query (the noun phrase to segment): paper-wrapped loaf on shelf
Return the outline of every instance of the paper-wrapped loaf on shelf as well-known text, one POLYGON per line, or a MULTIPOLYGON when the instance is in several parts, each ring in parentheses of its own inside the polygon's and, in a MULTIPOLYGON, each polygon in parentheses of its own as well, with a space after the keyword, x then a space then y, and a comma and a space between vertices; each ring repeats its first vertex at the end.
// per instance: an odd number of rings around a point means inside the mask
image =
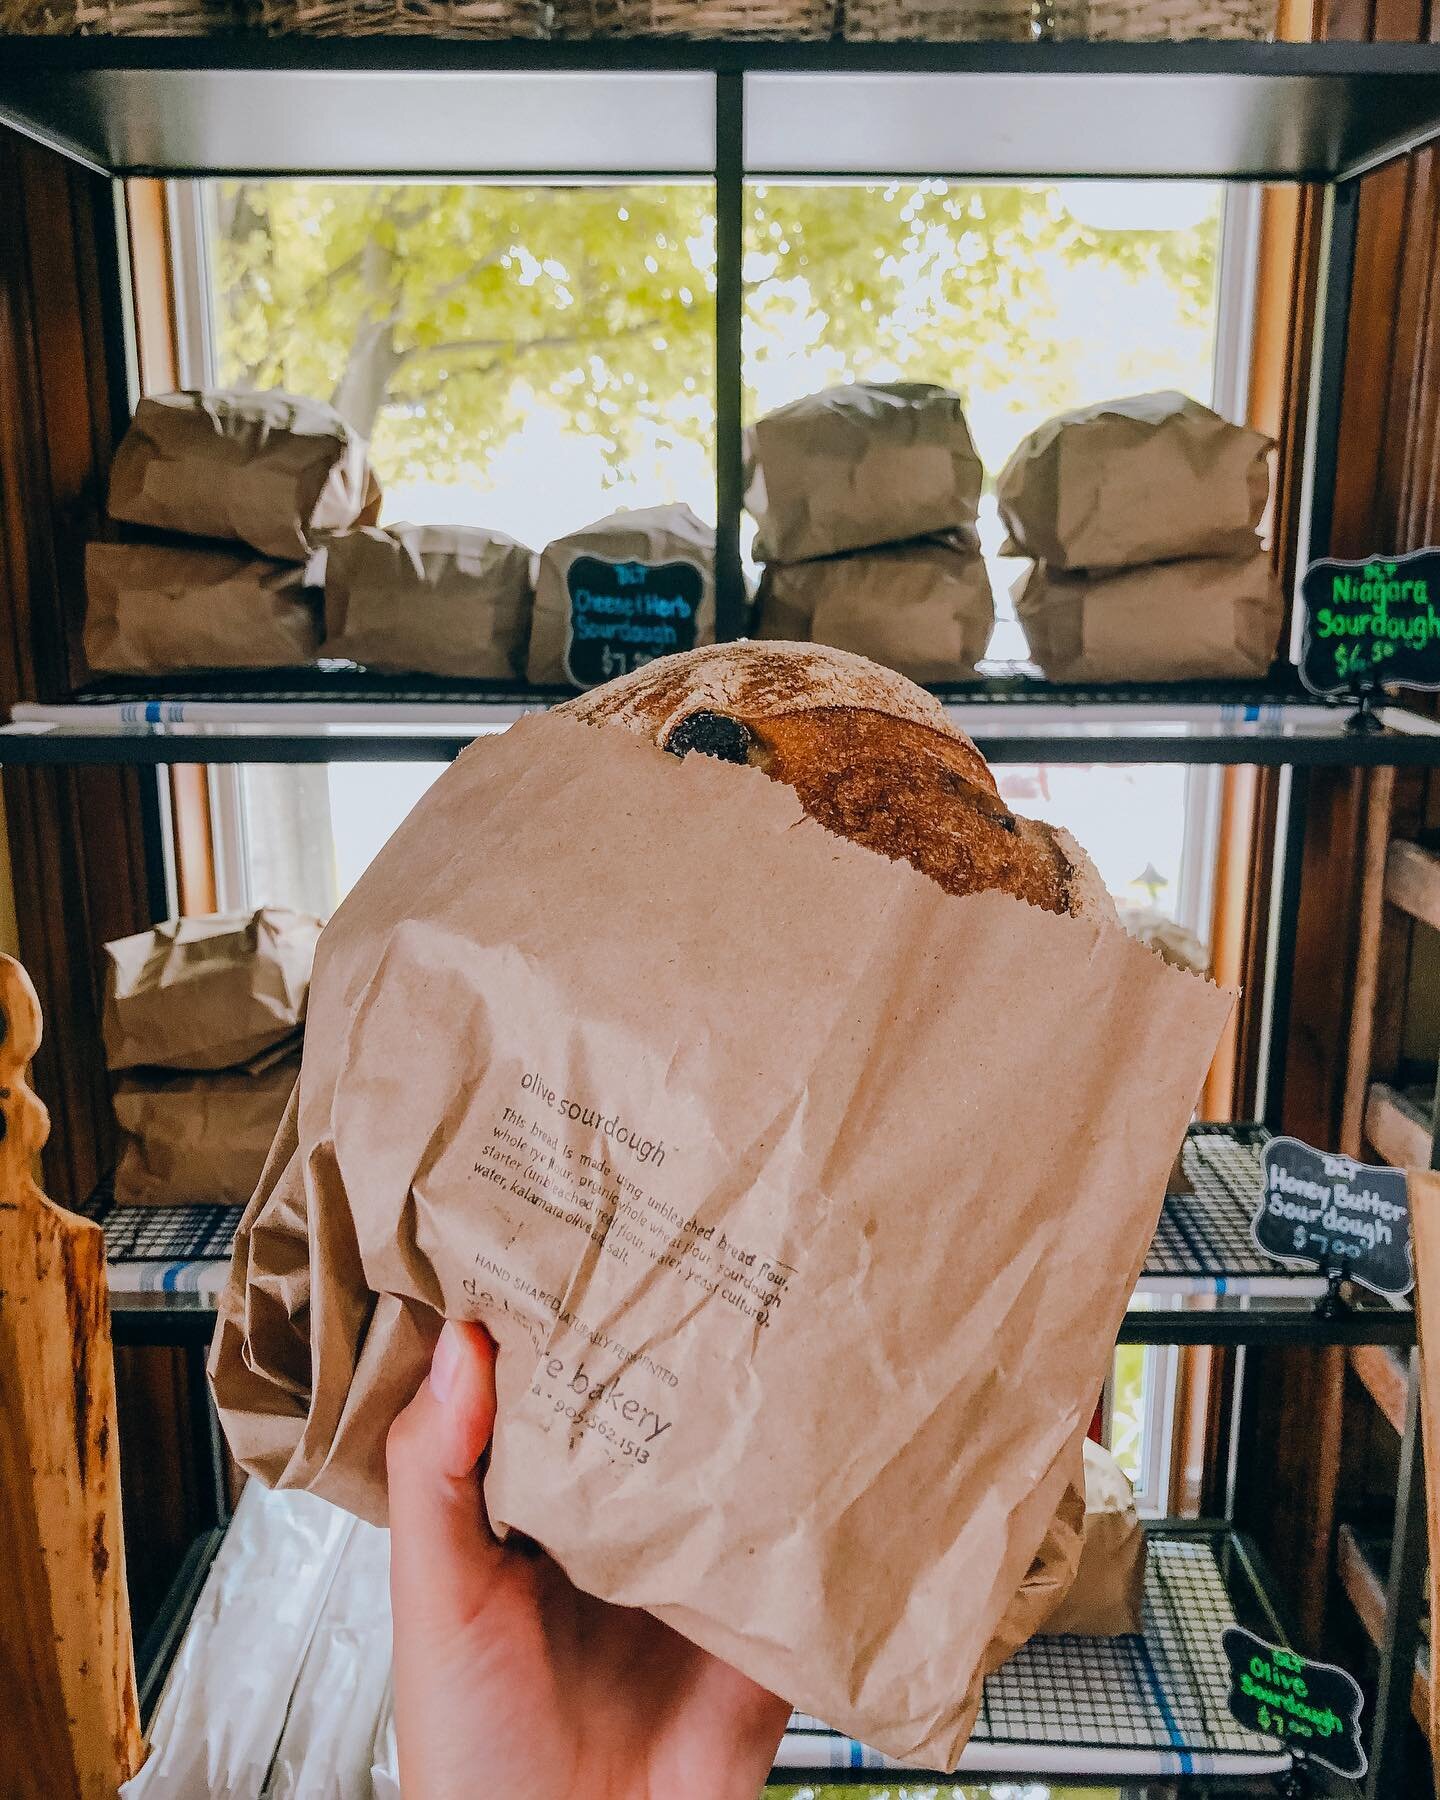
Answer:
POLYGON ((757 521, 756 555, 769 562, 794 562, 889 543, 975 524, 983 471, 972 442, 959 396, 944 387, 920 383, 853 383, 795 401, 759 419, 746 433, 746 505, 757 521))
POLYGON ((1083 1446, 1085 1508, 1079 1565, 1069 1589, 1038 1629, 1041 1635, 1071 1634, 1107 1637, 1141 1632, 1143 1625, 1143 1591, 1147 1556, 1146 1543, 1130 1484, 1111 1452, 1087 1438, 1083 1446))
POLYGON ((974 678, 976 663, 988 647, 994 624, 994 604, 988 572, 972 533, 959 532, 797 564, 768 564, 759 587, 757 636, 766 639, 813 642, 863 655, 918 682, 949 683, 974 678))
POLYGON ((320 920, 285 908, 266 907, 249 914, 198 915, 175 919, 104 946, 107 961, 103 1030, 107 1064, 112 1071, 143 1067, 196 1071, 219 1070, 243 1065, 291 1037, 303 1023, 320 920))
POLYGON ((161 673, 184 669, 275 668, 312 663, 319 648, 319 592, 306 586, 302 567, 220 547, 96 542, 85 547, 87 606, 83 643, 86 660, 96 672, 161 673))
POLYGON ((272 559, 303 560, 316 548, 322 534, 373 522, 379 515, 380 489, 368 462, 367 445, 329 404, 275 390, 189 390, 142 398, 113 461, 107 507, 114 519, 194 536, 240 541, 272 559))
POLYGON ((1015 608, 1033 659, 1050 681, 1138 682, 1214 678, 1259 678, 1269 671, 1276 655, 1283 616, 1283 599, 1266 553, 1260 552, 1243 559, 1201 558, 1096 574, 1065 574, 1037 564, 1019 579, 1014 590, 1015 608))
POLYGON ((527 665, 530 682, 591 688, 657 658, 712 643, 715 635, 715 533, 683 502, 643 509, 621 510, 549 544, 540 556, 527 665))
POLYGON ((258 1066, 207 1073, 148 1073, 127 1075, 117 1083, 112 1100, 122 1141, 114 1179, 115 1201, 129 1205, 223 1204, 245 1206, 254 1192, 298 1074, 301 1056, 295 1050, 260 1060, 258 1066))
POLYGON ((1010 535, 1009 549, 1063 570, 1119 568, 1186 557, 1245 557, 1259 548, 1257 535, 1268 497, 1270 440, 1261 433, 1228 422, 1212 410, 1178 393, 1162 392, 1105 402, 1058 415, 1022 440, 996 482, 999 510, 1010 535))
POLYGON ((523 675, 531 607, 531 551, 501 532, 466 526, 399 524, 365 528, 330 539, 324 553, 324 603, 326 634, 320 653, 388 672, 419 672, 468 679, 512 679, 523 675))
POLYGON ((489 1519, 543 1547, 583 1590, 655 1615, 804 1710, 900 1759, 952 1769, 974 1719, 983 1677, 1051 1611, 1077 1552, 1081 1444, 1230 995, 1166 965, 1119 927, 1090 861, 1065 833, 1011 815, 979 753, 924 691, 858 658, 812 646, 732 644, 656 664, 462 752, 370 865, 320 939, 298 1092, 239 1234, 210 1366, 233 1450, 264 1481, 312 1489, 374 1521, 385 1517, 385 1432, 423 1378, 443 1315, 480 1321, 498 1341, 498 1415, 484 1484, 489 1519))

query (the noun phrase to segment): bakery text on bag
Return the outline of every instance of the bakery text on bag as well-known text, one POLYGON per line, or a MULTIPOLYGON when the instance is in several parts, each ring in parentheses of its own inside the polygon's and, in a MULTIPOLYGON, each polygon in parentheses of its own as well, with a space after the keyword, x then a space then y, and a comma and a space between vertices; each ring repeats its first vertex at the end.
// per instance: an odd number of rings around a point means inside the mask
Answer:
POLYGON ((385 1518, 384 1434, 422 1379, 443 1316, 480 1320, 499 1343, 497 1420, 484 1487, 490 1520, 541 1545, 582 1589, 655 1615, 807 1712, 909 1763, 952 1769, 975 1717, 984 1676, 1040 1625, 1070 1584, 1080 1552, 1082 1441, 1230 995, 1165 963, 1119 927, 1090 861, 1065 834, 1011 814, 980 755, 928 694, 858 658, 811 646, 734 644, 662 660, 467 750, 422 799, 338 911, 319 942, 299 1086, 241 1229, 211 1359, 215 1391, 235 1454, 265 1482, 312 1489, 372 1520, 385 1518))

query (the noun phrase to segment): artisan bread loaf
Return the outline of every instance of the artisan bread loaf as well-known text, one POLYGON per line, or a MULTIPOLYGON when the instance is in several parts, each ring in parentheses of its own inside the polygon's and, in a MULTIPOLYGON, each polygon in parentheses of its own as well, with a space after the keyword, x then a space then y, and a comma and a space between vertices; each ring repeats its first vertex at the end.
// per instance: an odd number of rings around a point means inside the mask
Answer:
POLYGON ((857 656, 814 644, 740 642, 708 647, 661 659, 559 708, 594 723, 620 724, 678 755, 694 751, 754 766, 794 789, 806 811, 826 828, 895 860, 906 860, 954 895, 997 889, 1054 913, 1110 918, 1114 910, 1092 863, 1067 832, 1013 814, 1001 798, 983 757, 970 739, 948 722, 940 702, 907 679, 857 656))

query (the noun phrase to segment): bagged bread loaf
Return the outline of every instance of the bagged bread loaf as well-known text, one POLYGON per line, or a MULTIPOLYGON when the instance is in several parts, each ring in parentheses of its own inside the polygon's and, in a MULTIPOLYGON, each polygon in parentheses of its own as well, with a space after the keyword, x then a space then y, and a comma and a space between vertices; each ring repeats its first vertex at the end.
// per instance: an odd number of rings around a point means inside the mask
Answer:
POLYGON ((1082 1544, 1077 1572, 1066 1593, 1038 1629, 1041 1635, 1075 1634, 1091 1636, 1118 1636, 1143 1630, 1143 1591, 1147 1556, 1146 1543, 1130 1483, 1109 1451, 1087 1438, 1083 1446, 1085 1507, 1082 1544))
POLYGON ((378 515, 381 491, 368 463, 366 443, 326 403, 278 391, 194 390, 142 398, 113 461, 107 506, 112 518, 196 536, 237 540, 272 558, 302 560, 316 547, 319 533, 372 523, 378 515))
POLYGON ((324 581, 326 635, 322 655, 351 660, 377 670, 426 673, 470 679, 509 679, 523 674, 531 605, 530 550, 502 533, 464 526, 402 524, 383 528, 371 527, 334 537, 326 547, 324 581))
POLYGON ((1053 681, 1169 681, 1206 678, 1257 678, 1268 672, 1276 656, 1284 602, 1265 553, 1242 559, 1199 558, 1106 573, 1066 574, 1037 564, 1016 582, 1014 605, 1034 662, 1053 681))
POLYGON ((86 546, 87 607, 83 643, 87 663, 96 671, 155 673, 194 668, 272 668, 312 662, 318 651, 319 593, 305 586, 303 568, 213 546, 178 547, 149 544, 96 542, 86 546))
POLYGON ((715 634, 714 531, 682 503, 643 509, 621 510, 548 545, 540 557, 526 672, 531 683, 592 687, 661 656, 712 643, 715 634))
POLYGON ((796 401, 762 418, 746 432, 746 504, 758 524, 756 554, 768 562, 792 562, 904 540, 975 523, 983 472, 957 395, 944 387, 919 383, 871 384, 854 382, 796 401))
POLYGON ((972 534, 955 533, 823 560, 767 566, 760 585, 757 636, 763 639, 811 641, 864 655, 919 682, 946 683, 974 678, 976 662, 987 649, 995 620, 989 576, 972 534))
POLYGON ((997 481, 997 500, 1011 540, 1006 549, 1066 570, 1119 568, 1184 557, 1246 557, 1258 548, 1257 532, 1268 498, 1270 440, 1258 432, 1236 425, 1180 393, 1162 392, 1102 403, 1063 414, 1031 433, 1010 457, 997 481))
POLYGON ((303 1022, 320 920, 283 908, 267 907, 250 914, 218 914, 180 918, 105 945, 107 964, 103 1033, 108 1068, 115 1071, 143 1066, 193 1071, 226 1069, 247 1062, 291 1036, 303 1022))
POLYGON ((384 1435, 425 1372, 443 1315, 481 1321, 499 1342, 497 1421, 484 1484, 489 1519, 541 1546, 583 1590, 654 1614, 780 1695, 884 1752, 951 1769, 976 1713, 983 1674, 1017 1642, 1014 1609, 1079 1471, 1080 1445, 1229 996, 1168 966, 1119 928, 1090 862, 1066 834, 1010 814, 978 752, 925 692, 859 658, 811 646, 735 644, 670 658, 466 750, 420 801, 347 898, 320 941, 298 1094, 239 1234, 210 1366, 234 1452, 266 1482, 313 1489, 373 1520, 385 1516, 384 1435))
POLYGON ((253 1194, 298 1075, 301 1057, 296 1049, 259 1067, 200 1074, 190 1073, 127 1075, 117 1083, 112 1101, 123 1137, 113 1185, 117 1203, 130 1205, 199 1204, 246 1205, 253 1194))

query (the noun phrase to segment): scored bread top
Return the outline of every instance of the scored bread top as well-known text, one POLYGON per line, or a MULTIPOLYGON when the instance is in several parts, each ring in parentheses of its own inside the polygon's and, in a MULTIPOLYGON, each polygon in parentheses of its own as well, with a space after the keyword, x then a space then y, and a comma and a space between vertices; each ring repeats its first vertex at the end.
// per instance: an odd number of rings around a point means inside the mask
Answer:
POLYGON ((1011 814, 974 742, 950 723, 937 699, 907 679, 856 655, 818 645, 747 641, 706 647, 657 659, 634 672, 566 703, 560 710, 595 724, 619 724, 681 754, 693 749, 751 765, 793 788, 807 812, 829 830, 894 859, 904 859, 956 895, 997 889, 1053 912, 1113 918, 1113 906, 1090 860, 1066 832, 1011 814))

